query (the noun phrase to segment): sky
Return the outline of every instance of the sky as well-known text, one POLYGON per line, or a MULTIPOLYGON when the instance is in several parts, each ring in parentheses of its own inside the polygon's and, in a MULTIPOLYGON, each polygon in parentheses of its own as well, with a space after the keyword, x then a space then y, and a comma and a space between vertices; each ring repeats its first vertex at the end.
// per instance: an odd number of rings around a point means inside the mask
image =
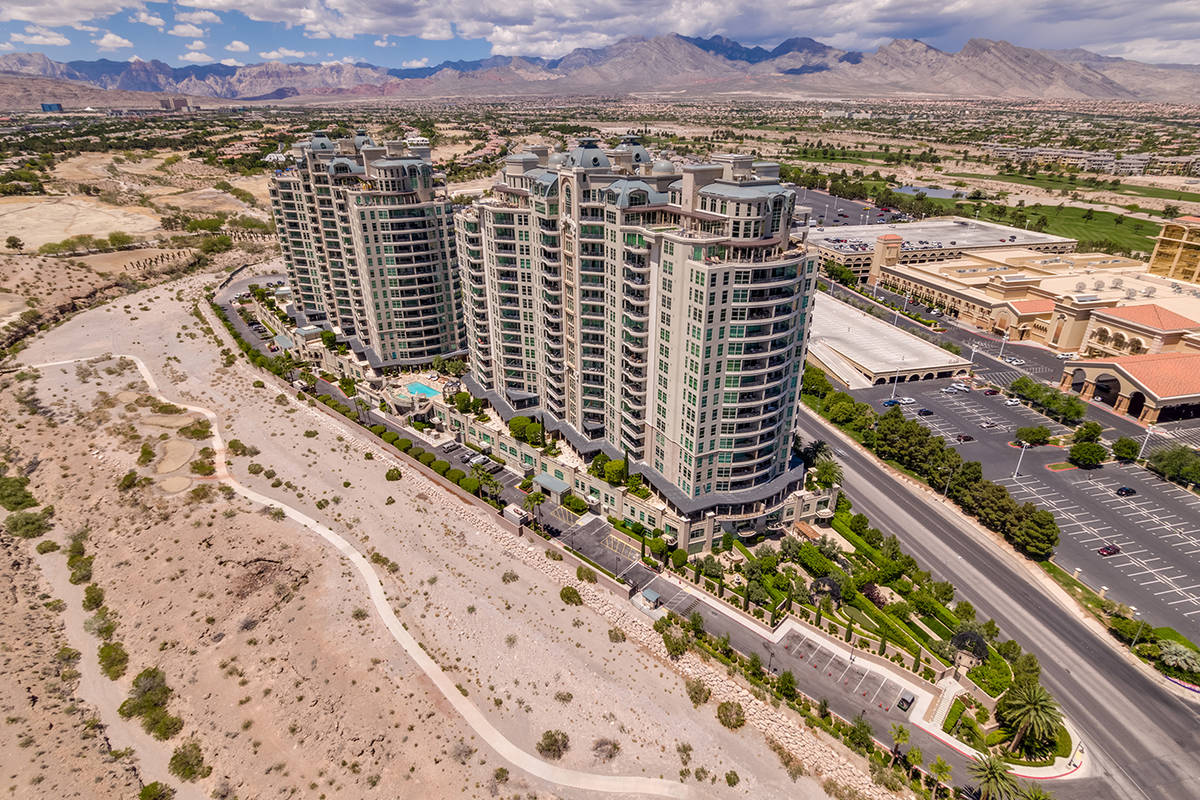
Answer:
POLYGON ((894 38, 914 38, 953 52, 970 38, 1004 39, 1023 46, 1043 48, 1082 47, 1100 53, 1154 63, 1200 63, 1200 0, 1152 0, 1145 4, 1122 0, 830 0, 784 0, 753 8, 727 0, 201 0, 192 3, 148 2, 141 0, 6 0, 0 7, 0 53, 40 52, 57 61, 104 58, 115 60, 157 59, 176 66, 221 62, 233 66, 267 61, 366 62, 388 67, 420 67, 451 59, 476 59, 495 54, 557 57, 576 47, 600 47, 630 36, 651 36, 673 32, 691 36, 725 35, 748 45, 772 46, 787 37, 804 35, 843 49, 871 50, 894 38))

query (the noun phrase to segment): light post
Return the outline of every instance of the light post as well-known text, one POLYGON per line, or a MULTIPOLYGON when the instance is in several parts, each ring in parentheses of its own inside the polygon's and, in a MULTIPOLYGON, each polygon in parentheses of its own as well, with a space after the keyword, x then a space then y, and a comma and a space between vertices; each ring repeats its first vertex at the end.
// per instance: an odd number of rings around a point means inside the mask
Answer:
POLYGON ((1150 440, 1155 428, 1154 424, 1150 424, 1147 428, 1146 436, 1139 450, 1136 460, 1140 461, 1141 460, 1150 440))
POLYGON ((1014 479, 1018 477, 1021 464, 1025 450, 1029 447, 1028 443, 1022 441, 1021 446, 1021 450, 1019 455, 1017 464, 1012 476, 1014 479))
POLYGON ((1002 337, 1002 341, 1000 350, 997 358, 1001 360, 1003 359, 1003 354, 1005 346, 1009 338, 1009 334, 1006 330, 1002 337))
POLYGON ((943 493, 943 499, 947 498, 948 492, 948 488, 951 481, 955 474, 960 471, 963 465, 960 462, 960 465, 951 471, 946 481, 943 493))
POLYGON ((970 367, 971 365, 972 370, 974 365, 973 363, 978 347, 978 346, 973 344, 971 348, 970 367))
MULTIPOLYGON (((1145 620, 1140 620, 1141 623, 1138 628, 1135 634, 1135 637, 1130 647, 1131 651, 1135 648, 1140 635, 1143 631, 1145 624, 1145 620)), ((1134 617, 1140 617, 1140 612, 1136 611, 1134 613, 1134 617)))

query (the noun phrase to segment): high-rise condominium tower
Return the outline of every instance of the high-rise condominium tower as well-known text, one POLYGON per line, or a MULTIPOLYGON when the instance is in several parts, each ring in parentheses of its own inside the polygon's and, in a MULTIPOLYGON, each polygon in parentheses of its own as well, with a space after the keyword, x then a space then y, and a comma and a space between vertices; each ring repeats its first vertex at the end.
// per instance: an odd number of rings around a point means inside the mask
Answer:
POLYGON ((334 142, 321 132, 294 146, 295 166, 276 172, 270 190, 275 221, 294 296, 294 308, 300 324, 314 324, 337 333, 338 339, 365 356, 372 368, 429 362, 433 357, 460 353, 464 350, 452 211, 442 176, 432 170, 428 147, 389 141, 378 147, 362 130, 351 139, 334 142))
POLYGON ((486 395, 502 414, 540 416, 548 430, 557 430, 585 459, 600 451, 624 459, 678 508, 714 507, 726 514, 766 507, 797 489, 801 472, 789 469, 790 440, 806 346, 806 320, 814 281, 815 261, 789 241, 796 194, 779 182, 778 166, 739 155, 716 156, 713 163, 676 167, 666 161, 655 162, 635 138, 610 151, 587 139, 564 155, 537 148, 508 158, 493 197, 457 214, 456 223, 471 371, 467 386, 486 395))

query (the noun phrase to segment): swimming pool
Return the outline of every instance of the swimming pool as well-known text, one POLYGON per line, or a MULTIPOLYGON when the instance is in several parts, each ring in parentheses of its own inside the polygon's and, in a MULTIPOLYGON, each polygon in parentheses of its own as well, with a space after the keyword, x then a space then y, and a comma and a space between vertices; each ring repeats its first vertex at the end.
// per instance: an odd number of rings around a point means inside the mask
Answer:
POLYGON ((435 397, 440 395, 440 391, 430 387, 422 382, 414 382, 407 385, 406 389, 410 395, 421 395, 427 397, 435 397))

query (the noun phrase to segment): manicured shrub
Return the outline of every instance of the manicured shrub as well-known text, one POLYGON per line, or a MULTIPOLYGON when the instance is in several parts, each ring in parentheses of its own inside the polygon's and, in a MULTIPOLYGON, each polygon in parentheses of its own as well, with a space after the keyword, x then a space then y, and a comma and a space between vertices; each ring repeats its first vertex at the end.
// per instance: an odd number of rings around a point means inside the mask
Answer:
POLYGON ((413 447, 413 444, 411 440, 407 438, 399 438, 394 441, 395 447, 403 452, 410 453, 413 447))
POLYGON ((578 514, 582 514, 589 510, 586 500, 574 495, 566 495, 562 501, 562 505, 569 510, 578 514))
POLYGON ((429 465, 431 469, 440 475, 445 475, 449 469, 450 465, 447 461, 441 460, 440 459, 434 461, 429 465))
POLYGON ((467 476, 459 480, 459 486, 464 490, 473 495, 478 495, 480 487, 480 484, 479 480, 473 477, 467 476))
POLYGON ((423 452, 418 458, 419 462, 426 466, 431 466, 432 463, 437 460, 436 454, 431 452, 423 452))
POLYGON ((688 555, 686 550, 682 549, 677 549, 672 551, 670 557, 672 565, 675 569, 682 569, 688 560, 688 555))
POLYGON ((420 457, 425 453, 424 449, 418 446, 414 446, 406 451, 409 456, 420 461, 420 457))
POLYGON ((395 445, 400 435, 393 431, 389 431, 382 433, 380 438, 387 443, 395 445))
POLYGON ((565 604, 575 606, 581 606, 583 602, 581 595, 574 587, 566 586, 561 589, 560 594, 560 598, 565 604))
POLYGON ((465 472, 459 469, 455 468, 449 470, 445 473, 445 477, 451 482, 457 485, 459 485, 461 481, 465 476, 465 472))

